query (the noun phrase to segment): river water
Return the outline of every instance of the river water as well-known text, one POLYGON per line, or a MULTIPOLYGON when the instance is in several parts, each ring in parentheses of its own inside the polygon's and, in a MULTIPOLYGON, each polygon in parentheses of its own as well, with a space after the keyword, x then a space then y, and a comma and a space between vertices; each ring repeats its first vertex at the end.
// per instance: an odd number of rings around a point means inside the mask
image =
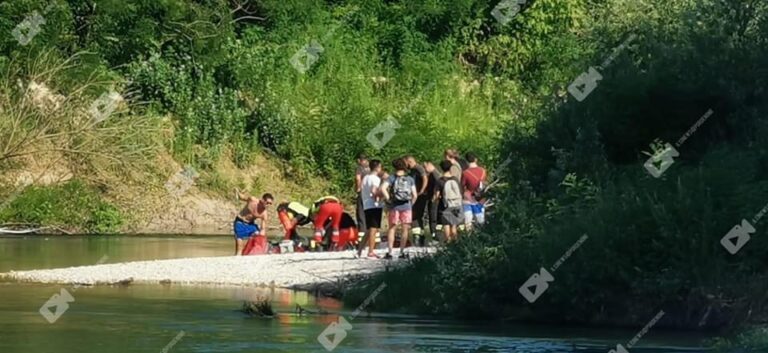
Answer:
MULTIPOLYGON (((356 317, 353 312, 358 303, 342 303, 334 299, 314 297, 306 292, 254 287, 146 285, 81 287, 0 282, 0 353, 134 352, 329 352, 317 339, 341 315, 350 323, 345 336, 335 347, 327 346, 334 352, 437 352, 606 353, 620 343, 626 344, 640 329, 597 329, 456 321, 436 318, 363 312, 356 317), (51 323, 39 312, 42 305, 63 289, 73 297, 65 311, 51 323), (271 319, 252 317, 240 311, 243 301, 269 298, 277 315, 271 319), (296 314, 296 304, 308 309, 328 311, 330 315, 296 314)), ((184 237, 126 236, 92 237, 30 236, 26 237, 0 237, 0 272, 121 262, 126 261, 229 255, 234 249, 230 237, 184 237)), ((701 346, 705 336, 689 333, 652 330, 630 351, 647 353, 706 352, 701 346)), ((253 269, 259 271, 275 269, 253 269)))

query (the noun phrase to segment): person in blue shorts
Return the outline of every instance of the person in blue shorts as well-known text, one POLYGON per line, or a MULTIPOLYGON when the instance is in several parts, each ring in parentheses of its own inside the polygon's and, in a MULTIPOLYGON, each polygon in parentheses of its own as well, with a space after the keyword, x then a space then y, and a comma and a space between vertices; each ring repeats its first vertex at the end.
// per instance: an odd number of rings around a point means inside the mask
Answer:
POLYGON ((236 190, 237 198, 247 203, 234 220, 233 228, 235 236, 235 256, 242 255, 243 247, 250 237, 255 235, 262 236, 266 236, 266 230, 268 215, 267 211, 268 207, 272 205, 274 201, 274 197, 270 193, 265 193, 261 199, 246 194, 242 194, 240 190, 236 190), (257 224, 257 219, 260 224, 257 224))

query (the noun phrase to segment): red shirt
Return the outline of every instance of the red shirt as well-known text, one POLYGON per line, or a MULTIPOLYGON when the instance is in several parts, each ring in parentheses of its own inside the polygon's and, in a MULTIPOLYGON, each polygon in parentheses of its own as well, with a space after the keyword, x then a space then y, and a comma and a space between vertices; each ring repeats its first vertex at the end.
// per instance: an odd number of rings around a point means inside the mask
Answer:
POLYGON ((486 178, 486 170, 481 167, 472 167, 463 171, 461 181, 462 187, 464 191, 464 199, 470 201, 475 201, 473 194, 479 187, 481 181, 485 182, 486 178))

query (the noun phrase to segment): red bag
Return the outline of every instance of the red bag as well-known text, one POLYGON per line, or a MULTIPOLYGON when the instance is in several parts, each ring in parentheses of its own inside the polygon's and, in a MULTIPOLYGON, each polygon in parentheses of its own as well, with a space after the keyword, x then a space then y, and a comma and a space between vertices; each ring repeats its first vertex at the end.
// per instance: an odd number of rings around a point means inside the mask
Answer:
POLYGON ((253 235, 246 244, 242 252, 242 255, 263 255, 267 254, 268 244, 267 240, 265 236, 253 235))

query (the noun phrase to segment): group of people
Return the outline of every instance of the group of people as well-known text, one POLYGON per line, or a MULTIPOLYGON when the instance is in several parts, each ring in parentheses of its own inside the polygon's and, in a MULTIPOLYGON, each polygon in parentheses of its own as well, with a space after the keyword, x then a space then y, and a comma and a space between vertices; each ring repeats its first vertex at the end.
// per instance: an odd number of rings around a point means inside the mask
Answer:
MULTIPOLYGON (((314 234, 308 248, 315 248, 324 242, 324 235, 327 229, 331 234, 328 247, 333 250, 340 250, 357 241, 357 226, 351 216, 345 212, 343 205, 339 199, 333 196, 325 196, 317 200, 309 207, 297 202, 284 202, 277 205, 277 213, 284 232, 284 241, 292 242, 291 247, 298 246, 303 250, 301 240, 298 234, 298 227, 313 222, 314 234)), ((267 242, 266 233, 268 218, 268 208, 274 204, 274 198, 271 194, 267 193, 258 198, 236 190, 237 198, 247 203, 235 218, 233 226, 235 237, 235 255, 248 255, 263 254, 269 252, 269 246, 267 242)))
MULTIPOLYGON (((463 159, 455 149, 447 149, 444 154, 444 159, 436 166, 430 161, 420 163, 411 154, 392 161, 391 173, 386 171, 380 160, 367 158, 364 154, 358 155, 355 177, 355 186, 357 194, 356 221, 345 211, 342 202, 334 196, 326 196, 316 200, 309 208, 297 202, 283 202, 277 206, 278 217, 284 231, 284 241, 291 241, 301 247, 301 243, 297 230, 299 226, 312 223, 314 231, 310 244, 310 249, 325 243, 330 250, 340 250, 352 247, 357 243, 357 254, 360 258, 364 249, 368 248, 367 258, 376 260, 380 257, 374 252, 385 213, 387 222, 387 252, 385 258, 392 259, 398 230, 400 234, 399 242, 400 258, 407 258, 404 250, 411 242, 409 238, 412 232, 420 247, 427 244, 426 223, 429 228, 429 237, 436 237, 442 229, 443 240, 449 242, 457 239, 460 227, 470 231, 474 224, 483 224, 485 220, 485 199, 483 194, 487 189, 487 171, 479 165, 477 156, 470 152, 463 159)), ((269 207, 274 204, 274 197, 267 193, 258 198, 236 190, 237 198, 247 203, 234 219, 235 255, 266 253, 268 248, 266 233, 269 207)))
POLYGON ((483 224, 485 220, 485 199, 483 195, 487 188, 487 171, 479 165, 477 156, 470 151, 463 160, 455 149, 447 149, 444 154, 444 158, 439 164, 439 170, 432 162, 426 161, 420 164, 413 155, 407 155, 392 161, 392 173, 385 171, 381 161, 376 159, 369 160, 366 155, 360 154, 357 159, 358 166, 355 183, 358 195, 357 210, 357 222, 364 235, 357 249, 358 256, 362 256, 362 252, 367 245, 368 249, 367 258, 376 259, 380 257, 374 252, 377 235, 381 229, 383 214, 387 214, 387 251, 385 258, 392 259, 397 230, 400 230, 400 251, 399 258, 408 258, 404 250, 409 243, 411 230, 421 247, 427 242, 424 226, 427 219, 431 237, 436 237, 440 228, 446 242, 457 240, 460 226, 470 231, 474 224, 483 224))

